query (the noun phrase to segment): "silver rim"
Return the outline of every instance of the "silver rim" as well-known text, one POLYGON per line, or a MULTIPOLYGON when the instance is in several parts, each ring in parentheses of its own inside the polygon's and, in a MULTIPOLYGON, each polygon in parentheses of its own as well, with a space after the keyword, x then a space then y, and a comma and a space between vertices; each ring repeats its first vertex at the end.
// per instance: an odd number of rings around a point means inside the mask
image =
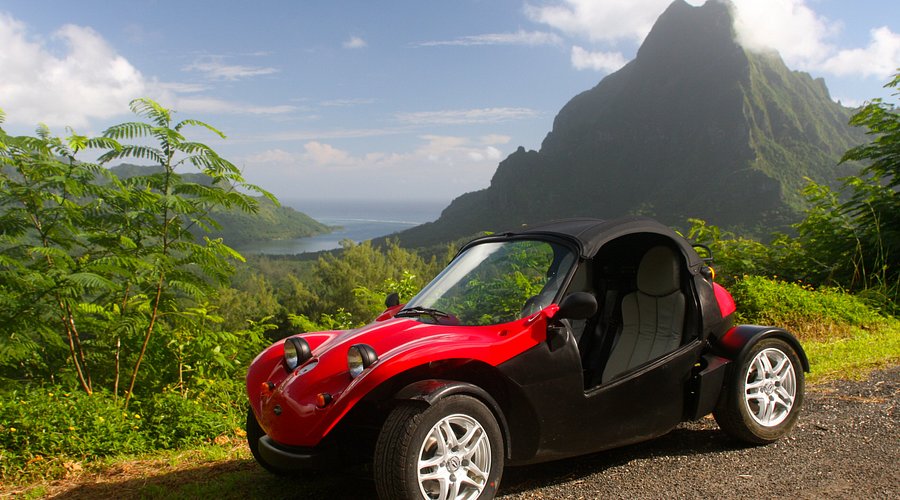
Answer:
POLYGON ((420 490, 424 498, 433 499, 473 499, 478 497, 486 485, 491 468, 491 445, 484 429, 478 421, 467 415, 455 414, 443 418, 434 425, 426 436, 418 455, 417 474, 420 490))
POLYGON ((745 404, 750 415, 756 423, 764 427, 773 427, 783 422, 789 415, 794 403, 796 392, 796 378, 794 368, 788 356, 781 350, 774 348, 768 348, 758 353, 749 365, 745 379, 745 404))

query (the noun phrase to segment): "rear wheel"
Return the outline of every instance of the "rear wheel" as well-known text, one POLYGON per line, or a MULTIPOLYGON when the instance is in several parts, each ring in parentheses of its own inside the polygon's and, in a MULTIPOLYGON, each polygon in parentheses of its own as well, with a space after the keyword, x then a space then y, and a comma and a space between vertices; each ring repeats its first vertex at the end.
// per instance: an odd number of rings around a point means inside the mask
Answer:
POLYGON ((764 339, 756 344, 730 375, 714 414, 716 421, 723 430, 734 437, 755 444, 766 444, 777 440, 791 430, 798 417, 804 397, 804 375, 799 357, 791 345, 781 339, 764 339))
POLYGON ((379 497, 387 499, 465 499, 492 498, 496 494, 503 468, 503 442, 500 429, 492 412, 477 399, 464 395, 451 395, 429 406, 411 402, 402 404, 392 411, 386 421, 377 442, 374 463, 375 480, 379 497))

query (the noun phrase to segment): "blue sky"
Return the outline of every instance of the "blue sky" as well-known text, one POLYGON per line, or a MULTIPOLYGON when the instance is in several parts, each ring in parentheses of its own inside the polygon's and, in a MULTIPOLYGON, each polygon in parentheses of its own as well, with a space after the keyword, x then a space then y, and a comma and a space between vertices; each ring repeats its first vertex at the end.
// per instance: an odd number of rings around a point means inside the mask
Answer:
MULTIPOLYGON (((148 96, 177 111, 179 118, 197 118, 220 128, 229 138, 224 141, 197 135, 244 169, 246 178, 284 199, 386 198, 448 200, 466 192, 486 187, 498 163, 519 146, 538 150, 557 112, 574 95, 588 89, 632 58, 641 41, 670 0, 259 1, 134 0, 123 2, 84 0, 74 3, 44 0, 0 0, 0 106, 8 115, 3 126, 10 133, 30 133, 40 121, 61 135, 69 125, 81 133, 100 133, 106 126, 132 119, 126 104, 134 97, 148 96)), ((888 93, 881 87, 900 64, 900 2, 890 0, 737 0, 737 31, 748 48, 777 48, 790 67, 825 79, 834 98, 852 106, 888 93)))

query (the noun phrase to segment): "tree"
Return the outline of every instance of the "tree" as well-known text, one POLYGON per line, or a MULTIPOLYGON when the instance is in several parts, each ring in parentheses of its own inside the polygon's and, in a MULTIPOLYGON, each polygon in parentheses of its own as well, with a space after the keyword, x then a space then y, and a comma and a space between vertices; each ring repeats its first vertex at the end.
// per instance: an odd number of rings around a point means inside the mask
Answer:
POLYGON ((86 148, 118 148, 117 142, 104 138, 90 139, 73 133, 65 140, 51 136, 47 126, 37 128, 36 137, 12 137, 0 130, 0 260, 3 267, 0 276, 3 291, 0 295, 0 322, 12 333, 10 342, 4 342, 0 360, 14 360, 26 372, 40 372, 53 365, 64 345, 68 347, 71 364, 82 387, 88 394, 92 392, 92 380, 88 368, 77 316, 84 296, 98 293, 112 283, 94 270, 95 259, 86 258, 97 229, 91 217, 98 202, 107 195, 109 189, 93 181, 104 176, 105 171, 96 164, 75 161, 75 154, 86 148), (58 325, 64 333, 64 343, 52 336, 47 325, 58 325), (43 363, 34 353, 43 353, 46 357, 43 363))
MULTIPOLYGON (((795 275, 816 283, 838 285, 848 290, 862 292, 896 310, 900 289, 900 212, 900 117, 895 104, 874 98, 851 118, 851 125, 867 127, 871 141, 850 149, 843 156, 841 162, 856 161, 864 165, 858 176, 845 178, 838 191, 810 182, 804 193, 809 204, 805 219, 795 226, 798 233, 796 251, 789 256, 796 261, 787 264, 795 275)), ((900 81, 899 73, 884 87, 896 89, 900 81)))
POLYGON ((92 393, 97 378, 90 375, 96 366, 118 394, 121 362, 133 362, 125 402, 132 397, 142 362, 151 355, 162 364, 172 361, 165 339, 152 343, 155 331, 173 332, 176 324, 180 342, 187 332, 201 332, 208 315, 199 313, 207 296, 234 271, 231 261, 243 258, 220 240, 206 238, 196 242, 191 228, 214 229, 217 223, 209 216, 214 209, 235 207, 253 212, 258 202, 245 192, 256 192, 276 201, 269 193, 245 182, 238 168, 206 145, 186 139, 185 132, 194 127, 225 137, 218 129, 196 120, 175 121, 173 112, 146 98, 131 102, 132 111, 147 121, 128 122, 108 128, 100 138, 88 138, 72 133, 65 140, 52 137, 46 127, 39 127, 37 137, 10 137, 0 129, 0 259, 0 310, 0 332, 0 366, 21 368, 31 363, 34 373, 54 377, 65 374, 65 363, 59 363, 60 348, 67 345, 69 364, 84 391, 92 393), (119 180, 100 165, 126 157, 156 164, 155 172, 119 180), (76 160, 76 154, 87 148, 105 150, 96 164, 76 160), (23 344, 46 356, 43 361, 28 358, 23 344), (180 171, 193 170, 202 174, 202 182, 193 182, 180 171))
MULTIPOLYGON (((852 117, 850 123, 855 126, 862 126, 868 129, 867 134, 874 138, 868 143, 852 148, 843 156, 842 161, 860 161, 868 163, 859 177, 845 179, 845 185, 851 193, 850 199, 841 206, 841 212, 852 218, 857 228, 860 245, 863 285, 869 287, 878 287, 886 291, 895 302, 900 292, 900 270, 897 265, 900 260, 900 182, 900 114, 895 105, 876 97, 852 117)), ((896 90, 891 95, 896 98, 900 95, 900 71, 884 87, 896 90)))

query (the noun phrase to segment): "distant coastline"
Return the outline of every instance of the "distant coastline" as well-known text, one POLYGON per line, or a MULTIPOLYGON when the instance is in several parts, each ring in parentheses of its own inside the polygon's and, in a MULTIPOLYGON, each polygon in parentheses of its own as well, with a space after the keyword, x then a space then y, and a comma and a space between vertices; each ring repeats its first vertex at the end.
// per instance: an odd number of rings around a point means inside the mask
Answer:
POLYGON ((239 251, 246 254, 291 255, 329 250, 340 248, 341 241, 348 239, 358 243, 364 241, 396 233, 437 219, 443 209, 449 204, 449 200, 320 200, 304 199, 300 200, 280 199, 282 205, 291 207, 308 215, 321 223, 334 228, 332 232, 311 237, 246 243, 235 247, 239 251))
POLYGON ((297 199, 283 198, 279 201, 284 205, 305 213, 318 220, 323 219, 339 219, 380 222, 391 222, 413 224, 417 225, 435 220, 440 215, 441 211, 449 205, 451 200, 401 200, 329 199, 297 199))

